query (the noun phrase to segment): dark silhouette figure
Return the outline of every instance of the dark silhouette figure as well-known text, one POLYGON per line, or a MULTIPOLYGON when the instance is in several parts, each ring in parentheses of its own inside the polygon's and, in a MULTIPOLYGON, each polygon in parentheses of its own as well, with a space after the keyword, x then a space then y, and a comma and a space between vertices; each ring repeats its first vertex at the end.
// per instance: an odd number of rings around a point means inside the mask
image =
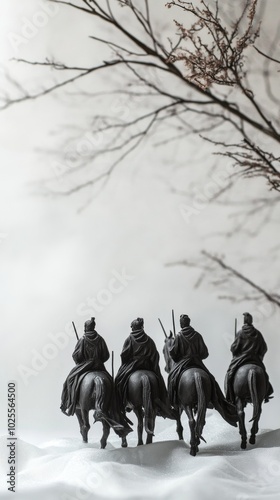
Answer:
POLYGON ((109 358, 109 352, 105 341, 95 330, 95 318, 90 318, 92 319, 85 322, 85 335, 78 341, 73 354, 73 358, 77 365, 72 369, 63 386, 61 402, 61 409, 65 414, 69 416, 75 413, 78 419, 84 443, 88 441, 88 432, 90 428, 89 421, 89 411, 94 409, 94 415, 95 421, 100 420, 103 426, 103 435, 101 441, 101 448, 105 448, 110 430, 111 426, 119 436, 122 437, 132 430, 117 409, 113 380, 111 376, 107 371, 104 364, 109 358))
POLYGON ((258 425, 262 410, 262 405, 263 401, 268 402, 274 390, 270 383, 262 360, 267 350, 267 346, 262 335, 253 325, 253 319, 252 315, 248 313, 244 313, 244 324, 241 330, 237 334, 236 338, 231 347, 233 358, 225 378, 225 388, 227 396, 236 405, 239 423, 239 430, 241 437, 241 448, 245 449, 247 445, 247 434, 245 426, 245 414, 244 409, 249 401, 253 406, 253 415, 251 420, 253 423, 249 440, 250 444, 255 444, 256 439, 256 435, 259 429, 258 425))
POLYGON ((105 341, 95 330, 95 318, 91 318, 91 320, 86 321, 84 326, 85 334, 77 343, 72 356, 76 364, 69 374, 64 384, 61 399, 61 409, 66 415, 70 416, 75 413, 79 388, 83 378, 88 372, 97 371, 101 371, 106 373, 110 376, 105 367, 104 363, 109 359, 110 355, 105 341))
MULTIPOLYGON (((138 318, 131 323, 132 330, 129 336, 125 341, 121 355, 122 364, 117 374, 115 382, 119 404, 122 412, 134 410, 138 419, 138 444, 143 444, 142 438, 143 424, 142 408, 144 408, 145 425, 145 429, 147 433, 147 443, 152 442, 155 418, 158 415, 171 418, 175 418, 169 403, 165 384, 159 368, 159 355, 154 342, 144 331, 144 319, 138 318)), ((127 446, 125 438, 121 446, 127 446)))
POLYGON ((207 373, 211 383, 211 393, 210 402, 214 407, 229 424, 236 426, 237 416, 234 406, 226 400, 218 384, 213 376, 206 367, 202 360, 208 357, 208 350, 201 335, 190 326, 190 318, 186 315, 181 315, 180 318, 181 331, 176 336, 170 348, 170 356, 174 363, 169 374, 168 381, 168 391, 170 400, 175 409, 180 407, 180 400, 178 392, 179 384, 182 374, 187 370, 191 368, 198 368, 207 373))
POLYGON ((231 346, 231 350, 233 357, 228 369, 225 380, 225 391, 227 399, 232 402, 235 402, 233 388, 233 378, 238 368, 249 363, 256 365, 263 369, 266 380, 265 402, 268 402, 273 392, 273 389, 269 381, 269 378, 264 365, 263 360, 264 356, 267 351, 267 345, 260 331, 257 330, 253 325, 253 316, 247 312, 243 314, 244 318, 244 323, 241 330, 237 333, 236 338, 231 346))
MULTIPOLYGON (((199 446, 201 439, 203 440, 202 434, 205 423, 206 410, 209 405, 212 391, 210 378, 207 372, 200 368, 190 368, 183 371, 178 379, 178 387, 176 387, 176 402, 177 426, 176 430, 181 441, 183 438, 183 429, 181 421, 181 415, 184 409, 188 417, 190 432, 190 454, 195 456, 199 450, 199 446)), ((171 332, 170 336, 165 339, 165 343, 163 351, 166 363, 166 371, 169 373, 175 366, 175 362, 171 357, 170 352, 173 348, 175 339, 171 332)))

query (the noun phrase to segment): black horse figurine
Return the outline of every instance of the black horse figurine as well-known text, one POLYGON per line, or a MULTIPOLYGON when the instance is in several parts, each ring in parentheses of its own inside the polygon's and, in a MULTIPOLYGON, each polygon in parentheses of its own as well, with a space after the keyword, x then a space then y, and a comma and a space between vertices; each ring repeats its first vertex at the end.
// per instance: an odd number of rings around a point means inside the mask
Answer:
MULTIPOLYGON (((191 437, 190 442, 190 454, 194 457, 199 450, 200 439, 205 440, 202 436, 204 426, 207 407, 210 401, 211 395, 211 382, 208 374, 202 368, 189 368, 183 372, 179 380, 177 391, 178 392, 179 406, 179 415, 177 419, 177 431, 179 439, 183 439, 183 429, 180 418, 183 410, 186 412, 189 422, 190 433, 191 437)), ((170 355, 170 349, 174 342, 174 338, 171 332, 170 336, 166 338, 163 352, 166 364, 165 371, 170 372, 174 364, 174 362, 170 355)))
MULTIPOLYGON (((159 389, 157 377, 152 371, 146 370, 138 370, 130 375, 127 388, 127 399, 126 408, 133 410, 138 420, 138 425, 137 429, 138 433, 138 446, 143 444, 143 427, 144 427, 147 435, 146 440, 146 444, 152 443, 154 433, 156 414, 157 414, 156 403, 159 399, 159 389)), ((122 447, 127 447, 127 441, 126 436, 122 436, 122 447)))
POLYGON ((117 434, 121 435, 124 428, 112 419, 110 417, 112 409, 112 403, 114 400, 114 392, 112 380, 108 373, 101 371, 94 371, 86 374, 81 383, 79 391, 78 403, 75 411, 80 427, 80 432, 85 443, 88 443, 88 433, 90 428, 89 419, 89 411, 94 409, 94 421, 102 421, 103 433, 100 443, 103 450, 106 446, 108 437, 110 432, 110 427, 113 427, 117 434))
POLYGON ((262 410, 262 404, 265 398, 266 392, 267 382, 263 368, 255 364, 246 364, 238 368, 234 376, 232 385, 238 417, 239 426, 239 430, 241 437, 241 448, 246 450, 247 442, 247 434, 245 424, 245 414, 244 409, 249 401, 253 405, 253 415, 251 420, 253 423, 249 440, 249 444, 255 444, 256 439, 256 435, 259 429, 258 425, 262 410))

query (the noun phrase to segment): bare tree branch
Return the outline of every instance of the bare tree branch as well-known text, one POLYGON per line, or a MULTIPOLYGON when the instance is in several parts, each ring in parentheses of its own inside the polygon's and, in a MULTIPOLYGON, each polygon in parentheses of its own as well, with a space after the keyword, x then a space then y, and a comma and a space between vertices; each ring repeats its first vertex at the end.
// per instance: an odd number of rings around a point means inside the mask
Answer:
POLYGON ((233 276, 245 283, 250 287, 255 290, 261 295, 268 301, 280 307, 280 296, 279 294, 267 292, 265 289, 232 267, 226 264, 224 260, 206 251, 202 251, 202 255, 203 255, 215 263, 221 268, 226 271, 227 271, 233 276))
MULTIPOLYGON (((19 62, 33 66, 35 71, 40 67, 58 72, 61 80, 38 92, 30 92, 12 78, 7 77, 17 97, 10 97, 5 89, 1 99, 3 110, 14 104, 39 98, 63 90, 71 87, 71 94, 79 94, 93 99, 101 95, 121 96, 129 109, 127 116, 113 115, 106 101, 106 109, 91 111, 89 129, 94 136, 102 135, 102 142, 83 156, 75 155, 75 144, 82 136, 81 128, 73 129, 64 146, 73 146, 75 160, 68 169, 67 158, 68 148, 62 147, 62 161, 66 163, 67 176, 73 179, 75 174, 87 171, 89 175, 60 193, 67 196, 92 186, 105 184, 121 162, 146 141, 160 131, 154 143, 162 147, 176 141, 181 145, 190 134, 199 135, 202 141, 207 141, 213 153, 227 159, 234 168, 224 184, 209 199, 209 203, 231 204, 225 197, 236 185, 239 179, 260 179, 272 194, 248 200, 246 206, 238 201, 232 203, 238 205, 238 212, 234 212, 235 221, 223 235, 227 237, 242 232, 252 235, 257 230, 242 226, 245 216, 248 220, 257 213, 261 224, 267 222, 279 200, 280 184, 280 126, 278 82, 272 74, 272 63, 280 64, 280 57, 270 55, 257 40, 262 34, 258 17, 259 0, 247 0, 236 7, 236 18, 226 22, 221 15, 217 1, 212 9, 205 0, 201 0, 198 5, 182 0, 170 0, 166 6, 180 13, 180 21, 175 21, 173 36, 164 41, 156 29, 156 21, 152 13, 152 1, 121 0, 114 2, 107 0, 49 0, 75 10, 76 15, 87 16, 110 35, 102 36, 88 34, 93 44, 102 44, 111 52, 105 61, 97 61, 94 66, 86 67, 68 64, 47 58, 41 62, 18 59, 19 62), (90 92, 83 87, 86 76, 93 78, 107 70, 114 76, 113 69, 124 77, 121 86, 107 83, 104 91, 90 92), (266 100, 253 79, 256 73, 261 89, 266 89, 266 100), (101 169, 95 167, 101 158, 110 159, 101 169), (251 68, 249 61, 249 54, 255 54, 257 60, 251 68)), ((195 266, 202 270, 195 286, 199 286, 212 272, 215 287, 226 285, 224 276, 216 276, 217 269, 252 289, 246 299, 253 300, 262 297, 280 307, 279 294, 270 293, 235 269, 225 263, 223 259, 205 251, 202 262, 182 261, 181 265, 195 266)), ((225 292, 224 297, 237 299, 234 294, 225 292)))

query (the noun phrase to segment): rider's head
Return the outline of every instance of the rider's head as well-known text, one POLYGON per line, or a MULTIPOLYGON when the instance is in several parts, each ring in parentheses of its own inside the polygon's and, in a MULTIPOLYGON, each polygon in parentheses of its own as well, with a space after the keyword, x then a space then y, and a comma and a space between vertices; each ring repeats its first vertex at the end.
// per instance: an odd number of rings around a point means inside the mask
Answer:
POLYGON ((93 332, 95 329, 95 324, 96 326, 95 319, 93 316, 91 319, 86 321, 84 325, 84 331, 87 332, 93 332))
POLYGON ((143 318, 138 318, 134 320, 133 320, 131 324, 131 327, 132 331, 135 331, 143 329, 144 323, 144 322, 143 318))
POLYGON ((188 315, 184 314, 183 313, 180 317, 180 324, 181 328, 188 327, 190 324, 190 319, 188 315))
POLYGON ((251 314, 247 312, 245 312, 244 314, 243 312, 244 320, 244 324, 251 325, 252 325, 253 321, 253 318, 251 314))

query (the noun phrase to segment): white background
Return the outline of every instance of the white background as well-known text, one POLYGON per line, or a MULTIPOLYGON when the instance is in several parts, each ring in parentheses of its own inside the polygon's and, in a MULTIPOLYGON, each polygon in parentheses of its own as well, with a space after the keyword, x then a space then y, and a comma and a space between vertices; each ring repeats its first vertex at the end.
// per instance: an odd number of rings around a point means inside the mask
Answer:
MULTIPOLYGON (((192 324, 204 337, 210 353, 207 365, 222 387, 225 373, 231 358, 229 347, 236 317, 241 325, 244 310, 255 311, 253 303, 233 304, 217 300, 217 291, 206 284, 202 288, 194 289, 197 272, 183 267, 165 267, 166 263, 198 254, 201 248, 217 249, 217 243, 209 234, 227 226, 227 213, 211 204, 188 225, 180 213, 181 198, 171 192, 169 180, 175 178, 186 186, 196 177, 191 167, 203 168, 206 183, 207 162, 211 163, 203 142, 198 139, 188 140, 180 149, 171 145, 166 155, 145 145, 121 165, 103 192, 81 211, 91 194, 86 191, 70 197, 43 196, 41 186, 45 180, 54 177, 53 158, 41 150, 56 148, 60 129, 70 122, 80 123, 84 115, 94 114, 94 105, 85 101, 69 106, 69 99, 59 99, 58 94, 13 106, 0 113, 1 140, 0 233, 5 235, 0 246, 1 270, 1 362, 0 366, 1 432, 6 433, 5 393, 8 380, 18 380, 18 431, 21 438, 35 441, 42 437, 78 435, 76 418, 68 419, 59 410, 62 385, 73 364, 71 357, 75 344, 74 332, 68 336, 68 344, 38 368, 33 359, 47 352, 47 345, 54 342, 50 337, 66 330, 71 320, 75 321, 81 336, 85 320, 93 314, 97 320, 97 331, 104 336, 109 348, 115 352, 115 372, 119 365, 119 356, 131 322, 137 316, 145 317, 145 330, 156 342, 161 353, 164 339, 157 318, 161 318, 167 328, 171 328, 171 308, 175 308, 177 325, 180 313, 188 313, 192 319, 192 324), (99 312, 85 306, 88 298, 96 298, 102 289, 106 289, 114 273, 124 269, 133 279, 99 312), (20 376, 25 368, 34 370, 28 379, 20 376)), ((84 65, 96 55, 96 45, 87 38, 92 26, 86 18, 61 6, 57 15, 30 40, 16 48, 11 44, 10 32, 20 34, 26 19, 31 19, 41 8, 41 3, 35 0, 2 0, 0 8, 1 38, 1 59, 5 68, 11 57, 42 60, 48 55, 67 62, 74 60, 84 65)), ((275 399, 264 407, 261 426, 271 428, 279 427, 279 314, 269 312, 261 316, 255 326, 264 334, 269 349, 265 360, 275 391, 275 399)), ((242 269, 262 284, 267 244, 275 241, 275 226, 270 225, 257 241, 244 241, 242 235, 225 244, 224 250, 234 259, 236 254, 246 257, 242 269)), ((38 87, 49 81, 42 70, 11 62, 12 71, 23 85, 38 87)), ((266 262, 266 284, 277 270, 277 262, 266 262)), ((163 0, 159 16, 167 16, 163 0)), ((88 80, 89 87, 101 85, 96 80, 88 80)), ((167 33, 173 18, 168 13, 167 33)), ((247 188, 245 180, 240 189, 245 195, 247 188)), ((273 9, 267 23, 273 23, 273 9)))

